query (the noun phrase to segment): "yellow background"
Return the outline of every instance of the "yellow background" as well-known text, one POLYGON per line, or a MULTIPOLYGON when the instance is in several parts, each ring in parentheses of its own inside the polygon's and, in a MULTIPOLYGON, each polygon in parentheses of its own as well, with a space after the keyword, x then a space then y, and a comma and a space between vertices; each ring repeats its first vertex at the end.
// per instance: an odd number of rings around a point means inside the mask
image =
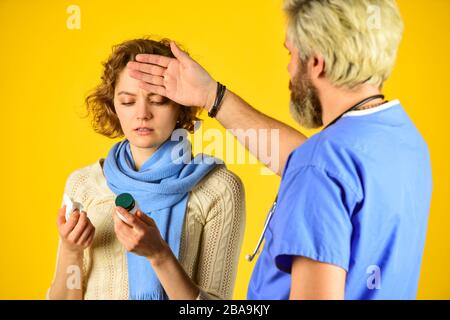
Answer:
MULTIPOLYGON (((109 55, 112 45, 128 39, 150 34, 173 38, 179 42, 218 79, 262 111, 292 125, 288 109, 288 75, 286 70, 288 55, 283 47, 285 22, 280 0, 176 1, 155 0, 101 1, 62 1, 0 0, 0 80, 2 156, 0 160, 1 183, 0 188, 1 213, 0 232, 0 299, 42 299, 53 276, 57 238, 55 219, 60 204, 65 181, 70 172, 92 163, 105 156, 114 142, 93 132, 87 120, 80 118, 86 93, 98 82, 102 62, 109 55), (77 4, 81 10, 81 30, 69 30, 66 26, 67 6, 77 4)), ((450 261, 450 185, 448 120, 450 115, 448 81, 450 49, 448 38, 450 26, 450 0, 400 0, 399 5, 407 27, 395 70, 384 91, 389 99, 399 98, 428 143, 431 151, 434 183, 433 197, 418 295, 420 299, 450 299, 449 265, 450 261)), ((244 260, 245 254, 252 251, 259 235, 267 211, 276 193, 280 178, 260 175, 260 165, 229 165, 242 178, 246 188, 247 214, 247 227, 240 260, 234 298, 244 299, 253 265, 244 260)), ((207 119, 203 128, 220 127, 215 121, 207 119)))

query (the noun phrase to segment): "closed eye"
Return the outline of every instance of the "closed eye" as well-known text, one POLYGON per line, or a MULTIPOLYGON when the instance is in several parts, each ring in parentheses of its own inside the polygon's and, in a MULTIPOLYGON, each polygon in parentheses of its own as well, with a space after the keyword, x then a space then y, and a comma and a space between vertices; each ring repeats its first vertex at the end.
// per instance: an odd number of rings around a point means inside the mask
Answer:
POLYGON ((150 101, 150 103, 154 105, 161 106, 166 105, 167 103, 166 101, 158 102, 154 101, 150 101))
POLYGON ((157 99, 149 99, 150 103, 154 105, 160 106, 168 104, 169 100, 167 98, 159 96, 157 96, 153 97, 157 99))

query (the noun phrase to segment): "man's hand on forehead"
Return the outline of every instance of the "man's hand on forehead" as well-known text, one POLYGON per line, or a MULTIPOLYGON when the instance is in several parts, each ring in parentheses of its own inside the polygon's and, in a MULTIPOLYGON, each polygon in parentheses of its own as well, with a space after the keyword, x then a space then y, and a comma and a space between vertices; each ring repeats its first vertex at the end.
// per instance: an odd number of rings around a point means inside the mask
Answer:
POLYGON ((203 67, 191 58, 187 53, 183 51, 172 41, 170 45, 174 58, 170 57, 152 54, 137 54, 134 61, 130 61, 127 65, 130 76, 140 81, 139 86, 144 90, 166 97, 175 102, 184 106, 205 107, 212 105, 212 101, 215 96, 217 84, 203 67))

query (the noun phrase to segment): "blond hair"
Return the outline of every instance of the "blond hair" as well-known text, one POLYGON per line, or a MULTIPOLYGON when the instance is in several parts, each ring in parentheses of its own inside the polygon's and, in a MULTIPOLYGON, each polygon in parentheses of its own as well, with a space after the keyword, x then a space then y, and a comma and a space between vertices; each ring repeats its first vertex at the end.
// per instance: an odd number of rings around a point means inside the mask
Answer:
POLYGON ((395 63, 397 52, 403 33, 403 23, 395 0, 285 0, 284 6, 288 20, 287 37, 300 51, 300 59, 304 62, 314 54, 321 54, 324 58, 326 76, 335 86, 352 88, 365 83, 381 87, 391 73, 395 63))

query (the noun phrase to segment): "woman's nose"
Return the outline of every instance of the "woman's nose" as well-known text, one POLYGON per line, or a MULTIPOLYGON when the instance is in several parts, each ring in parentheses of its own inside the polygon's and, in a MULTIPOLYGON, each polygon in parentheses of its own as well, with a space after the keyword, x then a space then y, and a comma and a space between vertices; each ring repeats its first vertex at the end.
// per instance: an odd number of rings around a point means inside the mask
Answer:
POLYGON ((152 118, 153 116, 151 109, 149 105, 146 100, 142 99, 137 99, 140 101, 137 101, 136 106, 136 117, 139 119, 147 120, 152 118))

